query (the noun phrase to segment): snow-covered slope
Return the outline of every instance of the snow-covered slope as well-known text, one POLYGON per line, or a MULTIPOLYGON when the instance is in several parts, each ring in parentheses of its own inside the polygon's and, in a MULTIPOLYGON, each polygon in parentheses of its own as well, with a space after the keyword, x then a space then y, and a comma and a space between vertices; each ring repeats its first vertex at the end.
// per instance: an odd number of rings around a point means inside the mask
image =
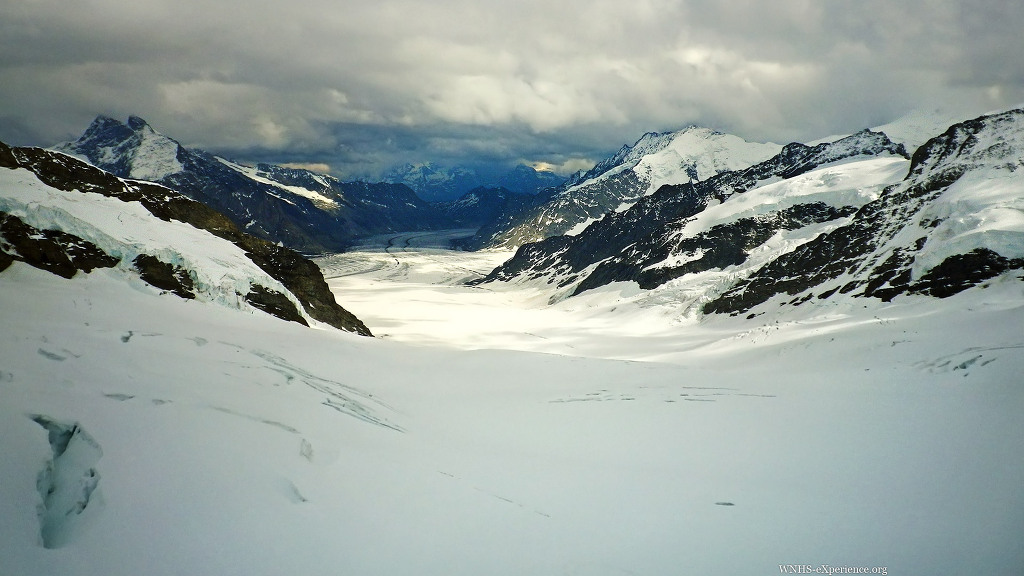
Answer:
MULTIPOLYGON (((698 573, 756 576, 789 564, 867 567, 880 574, 1013 573, 1024 561, 1019 544, 1024 508, 1023 388, 1024 314, 1020 284, 1005 282, 938 301, 918 295, 900 306, 876 302, 778 324, 717 316, 683 330, 659 320, 653 309, 607 302, 604 308, 515 308, 528 293, 366 281, 362 295, 393 327, 420 324, 417 302, 445 308, 445 343, 423 339, 406 344, 350 336, 139 291, 109 269, 67 281, 16 261, 0 274, 0 454, 0 573, 94 576, 207 574, 418 576, 472 574, 545 576, 698 573), (463 307, 464 298, 493 298, 490 306, 463 307), (523 344, 543 354, 497 350, 523 344), (606 352, 632 361, 597 359, 606 352)), ((434 250, 422 262, 427 269, 445 268, 445 256, 434 250)), ((446 264, 454 274, 465 259, 446 264)))
POLYGON ((99 116, 78 140, 57 145, 56 150, 81 158, 120 177, 157 182, 168 186, 225 214, 240 228, 254 235, 306 252, 320 252, 343 249, 358 237, 388 232, 448 227, 450 223, 405 185, 343 181, 327 175, 266 164, 249 166, 218 157, 203 151, 184 148, 176 141, 155 131, 145 120, 132 116, 125 125, 118 120, 99 116))
POLYGON ((735 279, 753 266, 771 259, 851 216, 858 208, 874 198, 884 185, 899 180, 908 165, 903 148, 879 133, 865 131, 840 140, 812 147, 792 143, 772 158, 741 170, 725 172, 695 184, 665 185, 624 211, 606 216, 576 236, 555 237, 521 247, 515 256, 490 274, 487 280, 542 281, 558 286, 553 300, 614 282, 635 281, 644 289, 654 288, 681 276, 728 269, 727 278, 735 279))
POLYGON ((878 199, 864 206, 851 221, 770 262, 706 306, 704 311, 739 313, 777 297, 792 304, 844 294, 888 300, 905 293, 921 293, 945 297, 1005 273, 1024 268, 1024 126, 1024 109, 982 117, 954 125, 915 151, 906 179, 885 189, 878 199))
MULTIPOLYGON (((903 145, 909 151, 914 151, 927 141, 952 125, 970 119, 941 109, 917 109, 909 112, 900 117, 885 124, 870 128, 871 131, 885 133, 892 141, 903 145)), ((849 135, 833 135, 807 142, 808 146, 837 141, 849 135)))
POLYGON ((679 184, 704 180, 725 171, 742 169, 771 157, 782 148, 778 145, 747 142, 738 137, 694 126, 677 132, 644 134, 633 146, 624 146, 618 153, 603 161, 586 173, 572 178, 563 186, 537 198, 532 206, 526 210, 510 214, 483 228, 477 235, 473 245, 482 247, 512 249, 526 243, 566 233, 578 233, 587 224, 600 218, 609 211, 622 209, 666 184, 679 184))
POLYGON ((918 149, 910 161, 900 156, 906 153, 883 134, 867 131, 815 147, 789 144, 779 156, 744 170, 727 172, 694 185, 666 186, 623 212, 607 216, 575 237, 556 237, 520 248, 516 255, 487 276, 487 281, 507 281, 546 289, 552 302, 615 283, 630 282, 645 290, 660 289, 656 298, 675 300, 681 313, 765 313, 768 308, 751 309, 767 302, 791 305, 869 296, 887 301, 900 295, 914 292, 943 298, 1000 276, 1018 274, 1024 267, 1024 183, 1020 176, 1024 110, 1015 110, 956 124, 918 149))
MULTIPOLYGON (((665 187, 567 241, 625 241, 615 251, 651 259, 639 273, 682 274, 644 291, 634 281, 601 284, 550 305, 552 286, 543 281, 463 284, 508 253, 452 253, 386 237, 387 248, 323 259, 334 292, 383 336, 363 339, 342 330, 315 330, 257 312, 243 290, 268 307, 288 301, 309 324, 319 305, 305 295, 324 278, 295 274, 309 263, 292 252, 241 234, 226 218, 161 186, 114 177, 56 152, 0 147, 0 527, 0 575, 158 576, 186 574, 423 576, 461 574, 563 576, 690 573, 753 576, 769 573, 1016 574, 1024 563, 1024 418, 1024 302, 1021 186, 1024 110, 957 124, 906 159, 882 134, 863 132, 842 143, 788 146, 773 160, 693 184, 665 187), (618 235, 610 224, 640 215, 662 226, 664 245, 618 235), (740 307, 733 314, 690 314, 703 295, 740 307), (742 262, 693 272, 692 263, 734 255, 742 262), (740 254, 722 251, 750 240, 761 244, 740 254), (729 291, 741 269, 748 279, 742 292, 729 291)), ((590 276, 606 258, 583 266, 590 276)))
POLYGON ((294 252, 240 233, 225 217, 200 204, 159 185, 120 179, 62 153, 33 148, 10 148, 0 142, 0 213, 3 219, 0 263, 6 267, 19 260, 69 278, 96 268, 112 268, 132 285, 148 284, 186 298, 248 311, 257 309, 304 324, 320 321, 348 330, 369 334, 364 324, 335 303, 316 267, 294 252))

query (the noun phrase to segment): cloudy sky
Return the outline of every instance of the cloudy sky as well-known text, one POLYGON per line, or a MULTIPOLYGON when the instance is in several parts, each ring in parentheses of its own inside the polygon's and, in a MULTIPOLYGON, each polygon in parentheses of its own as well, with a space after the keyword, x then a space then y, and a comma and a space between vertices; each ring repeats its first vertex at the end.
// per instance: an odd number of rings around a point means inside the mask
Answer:
POLYGON ((758 141, 808 140, 884 123, 911 110, 940 108, 969 116, 1024 103, 1024 4, 1008 0, 859 0, 501 0, 289 0, 1 0, 0 5, 0 140, 17 145, 48 145, 77 137, 98 113, 124 119, 132 113, 186 145, 200 147, 240 160, 322 164, 344 177, 371 177, 393 164, 431 161, 452 165, 546 163, 566 171, 586 167, 648 131, 668 131, 696 123, 758 141))

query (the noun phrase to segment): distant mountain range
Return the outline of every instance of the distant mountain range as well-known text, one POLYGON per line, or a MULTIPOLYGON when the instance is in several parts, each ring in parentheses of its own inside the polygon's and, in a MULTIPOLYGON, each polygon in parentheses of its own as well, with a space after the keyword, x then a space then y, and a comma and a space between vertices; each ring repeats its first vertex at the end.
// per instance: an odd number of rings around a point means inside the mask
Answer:
POLYGON ((449 202, 458 199, 474 189, 481 188, 503 188, 519 194, 535 194, 544 189, 561 185, 566 179, 551 172, 534 170, 531 166, 520 165, 501 176, 490 181, 472 169, 463 167, 445 167, 430 162, 420 164, 406 164, 386 172, 382 177, 384 182, 405 184, 413 190, 422 198, 431 202, 449 202))
MULTIPOLYGON (((939 128, 946 120, 935 114, 916 114, 878 128, 809 145, 756 143, 696 126, 670 133, 649 133, 591 169, 531 195, 529 187, 475 186, 455 200, 427 203, 403 183, 343 182, 322 174, 270 165, 247 166, 197 150, 186 149, 134 116, 126 123, 98 117, 80 139, 56 147, 123 178, 161 183, 224 213, 242 230, 305 252, 341 251, 359 236, 414 230, 479 227, 479 233, 458 243, 462 249, 519 248, 514 257, 490 274, 484 281, 541 282, 552 287, 553 301, 625 281, 646 290, 670 290, 693 313, 758 313, 755 308, 771 300, 796 305, 813 298, 872 297, 888 300, 906 292, 945 296, 1024 266, 1021 165, 1024 111, 1013 110, 939 128)), ((474 182, 471 171, 422 165, 406 167, 401 178, 448 190, 474 182)), ((536 183, 541 173, 521 166, 506 181, 536 183)))
MULTIPOLYGON (((789 144, 767 159, 705 178, 693 177, 684 170, 667 176, 654 192, 635 169, 666 148, 652 136, 641 161, 620 163, 619 178, 616 194, 628 189, 638 199, 564 235, 550 235, 554 223, 575 211, 552 212, 530 232, 547 238, 520 246, 515 256, 493 272, 484 281, 540 282, 553 288, 553 301, 621 282, 631 282, 646 290, 661 287, 695 313, 747 313, 768 301, 796 306, 809 300, 842 296, 890 299, 905 293, 947 296, 1024 266, 1024 110, 1014 110, 955 124, 930 138, 912 153, 882 132, 868 130, 818 145, 789 144)), ((918 140, 920 130, 898 122, 888 126, 906 142, 918 140)), ((560 192, 568 206, 578 195, 593 199, 578 184, 560 192)), ((509 241, 528 236, 509 227, 504 230, 509 241)))
POLYGON ((467 192, 457 200, 449 202, 440 202, 436 204, 437 208, 459 227, 480 227, 492 222, 504 214, 520 212, 528 206, 532 198, 530 194, 518 192, 502 187, 485 187, 481 186, 467 192))
POLYGON ((54 149, 80 158, 119 177, 160 183, 223 213, 243 231, 309 254, 344 250, 354 238, 387 232, 444 228, 449 224, 445 216, 403 184, 346 182, 324 174, 266 164, 248 166, 196 149, 187 149, 174 140, 154 130, 145 120, 133 116, 125 123, 100 115, 78 140, 57 145, 54 149))
POLYGON ((782 146, 747 142, 738 137, 692 126, 678 132, 646 134, 631 146, 623 146, 618 153, 599 163, 591 170, 574 175, 559 187, 549 189, 538 194, 524 210, 504 214, 483 228, 466 245, 471 248, 512 248, 548 237, 579 232, 585 225, 598 219, 607 213, 629 205, 665 184, 677 184, 705 179, 721 172, 743 168, 767 158, 778 152, 782 146))

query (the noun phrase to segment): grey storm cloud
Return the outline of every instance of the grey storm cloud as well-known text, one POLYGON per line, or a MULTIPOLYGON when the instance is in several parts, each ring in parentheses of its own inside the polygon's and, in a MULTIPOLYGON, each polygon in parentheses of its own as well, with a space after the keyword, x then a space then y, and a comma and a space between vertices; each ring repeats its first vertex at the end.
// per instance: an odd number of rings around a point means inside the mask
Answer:
POLYGON ((318 0, 256 1, 138 0, 134 2, 36 0, 0 6, 0 139, 18 144, 48 145, 77 136, 96 114, 142 116, 159 130, 186 143, 245 160, 327 164, 339 175, 369 177, 394 164, 410 162, 493 165, 540 161, 569 170, 594 161, 647 132, 699 124, 762 141, 806 140, 880 124, 918 107, 976 114, 1024 102, 1023 7, 1012 2, 783 0, 775 3, 750 0, 590 0, 481 2, 460 0, 359 2, 318 0))

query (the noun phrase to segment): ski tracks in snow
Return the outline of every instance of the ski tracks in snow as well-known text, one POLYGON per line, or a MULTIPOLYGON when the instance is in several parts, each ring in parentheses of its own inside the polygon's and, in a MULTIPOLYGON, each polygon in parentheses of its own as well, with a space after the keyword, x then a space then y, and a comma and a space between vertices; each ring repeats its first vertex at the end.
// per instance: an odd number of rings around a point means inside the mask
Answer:
POLYGON ((532 507, 523 503, 491 491, 479 487, 449 472, 438 470, 438 474, 464 484, 474 491, 505 503, 548 519, 553 518, 550 514, 541 510, 532 507))
POLYGON ((255 349, 251 350, 228 342, 220 342, 222 344, 236 348, 259 358, 267 363, 264 367, 283 376, 286 384, 301 383, 326 396, 322 404, 339 412, 371 424, 404 433, 403 428, 378 415, 367 405, 372 404, 383 410, 393 411, 394 409, 371 394, 335 380, 318 376, 289 362, 281 357, 266 351, 255 349))
POLYGON ((969 376, 972 372, 984 367, 998 360, 1001 354, 1007 352, 1019 355, 1024 348, 1024 343, 1019 344, 994 347, 971 347, 956 353, 943 356, 935 359, 920 361, 914 364, 914 368, 931 373, 961 372, 964 377, 969 376))

